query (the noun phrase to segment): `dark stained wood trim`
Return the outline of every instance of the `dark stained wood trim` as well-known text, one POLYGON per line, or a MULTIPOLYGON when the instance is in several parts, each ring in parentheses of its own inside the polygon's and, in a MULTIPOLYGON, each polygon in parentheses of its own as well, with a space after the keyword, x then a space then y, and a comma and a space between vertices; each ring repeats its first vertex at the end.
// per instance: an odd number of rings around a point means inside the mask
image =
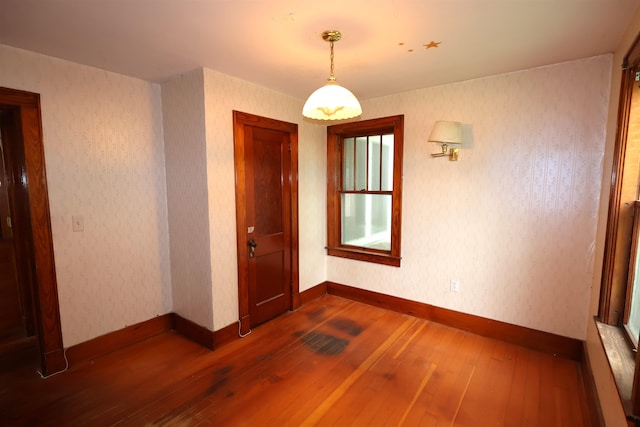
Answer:
POLYGON ((290 182, 290 189, 291 195, 290 199, 291 219, 291 289, 291 310, 295 310, 301 306, 299 286, 299 227, 298 204, 298 190, 299 192, 298 181, 299 176, 298 167, 298 134, 296 125, 295 132, 290 132, 290 167, 291 171, 290 182))
POLYGON ((633 342, 638 340, 638 337, 631 337, 630 332, 627 325, 630 319, 633 296, 633 285, 636 280, 636 265, 637 257, 636 255, 639 249, 640 221, 640 201, 635 200, 633 208, 633 221, 630 253, 629 258, 629 264, 625 297, 623 324, 626 335, 630 345, 637 349, 637 345, 633 342))
MULTIPOLYGON (((600 302, 598 314, 601 322, 616 326, 620 326, 626 319, 625 305, 630 293, 627 289, 627 278, 629 270, 629 255, 632 244, 630 237, 631 233, 631 224, 620 205, 623 188, 623 179, 629 126, 635 82, 635 72, 640 62, 640 35, 638 35, 627 52, 623 61, 618 108, 616 135, 611 176, 610 195, 605 242, 602 277, 600 291, 600 302)), ((631 401, 632 413, 640 415, 640 358, 636 358, 636 362, 633 381, 631 401)), ((627 415, 639 420, 637 416, 627 415)))
POLYGON ((251 126, 280 131, 289 133, 290 137, 291 193, 290 197, 291 215, 291 293, 290 310, 299 307, 299 255, 298 246, 299 242, 298 209, 298 126, 295 124, 242 112, 233 111, 234 145, 234 159, 236 182, 236 226, 237 248, 239 308, 240 334, 250 333, 251 321, 249 310, 249 270, 247 249, 245 244, 247 227, 246 218, 247 214, 245 181, 246 173, 244 161, 245 156, 244 149, 245 126, 251 126))
POLYGON ((66 352, 66 356, 70 366, 86 362, 119 349, 136 343, 172 329, 172 313, 168 313, 124 328, 92 339, 76 345, 69 347, 66 352))
POLYGON ((24 318, 26 336, 37 338, 37 331, 34 318, 35 312, 33 299, 34 289, 36 289, 35 274, 33 267, 33 258, 31 225, 28 195, 26 187, 20 183, 16 184, 20 179, 18 171, 23 170, 26 163, 24 155, 24 146, 22 142, 20 111, 18 107, 8 108, 0 104, 0 131, 4 139, 3 146, 6 164, 6 175, 10 209, 10 215, 13 221, 12 227, 13 243, 21 308, 21 313, 24 318), (13 191, 9 188, 13 186, 13 191))
POLYGON ((632 45, 627 52, 623 61, 622 68, 626 69, 637 66, 640 62, 640 34, 636 36, 636 37, 632 45))
POLYGON ((404 135, 404 115, 397 115, 382 118, 337 124, 327 127, 327 255, 399 267, 401 262, 402 179, 404 135), (342 154, 340 146, 342 140, 348 137, 383 133, 394 133, 394 157, 392 203, 391 246, 390 251, 384 251, 343 245, 341 237, 341 198, 342 154))
POLYGON ((55 267, 46 175, 41 118, 40 95, 33 93, 0 87, 0 105, 17 107, 20 111, 24 166, 26 188, 21 188, 28 196, 29 205, 31 240, 30 251, 32 252, 33 264, 30 269, 34 274, 33 292, 34 318, 36 324, 41 360, 41 373, 46 376, 64 369, 65 365, 55 267))
POLYGON ((477 334, 483 336, 497 339, 545 353, 552 354, 579 361, 582 359, 582 341, 503 322, 438 307, 405 299, 327 281, 327 293, 360 302, 418 317, 477 334))
POLYGON ((238 323, 233 323, 219 330, 215 331, 213 339, 214 343, 214 349, 234 341, 240 339, 239 332, 239 327, 238 323))
POLYGON ((249 332, 251 328, 251 321, 249 313, 249 289, 248 282, 249 278, 248 273, 249 270, 248 259, 245 246, 240 243, 245 241, 245 232, 247 228, 246 215, 247 217, 246 192, 246 187, 244 183, 246 179, 246 171, 245 162, 241 160, 245 158, 244 145, 242 142, 245 138, 245 125, 236 118, 237 114, 234 110, 234 155, 236 182, 236 226, 237 248, 238 280, 240 333, 245 334, 249 332))
POLYGON ((225 344, 238 338, 238 325, 235 323, 213 333, 207 329, 188 320, 175 313, 171 312, 92 339, 68 348, 65 354, 70 365, 74 365, 95 359, 95 358, 171 330, 175 330, 180 335, 206 348, 213 349, 225 344))
MULTIPOLYGON (((327 294, 333 295, 425 319, 467 331, 547 353, 560 355, 587 364, 584 372, 591 372, 590 367, 584 360, 584 349, 581 341, 555 335, 501 322, 436 307, 426 304, 348 286, 332 282, 323 282, 299 294, 302 306, 327 294), (575 352, 576 341, 579 348, 575 352)), ((238 324, 234 323, 214 332, 196 324, 172 312, 104 335, 76 345, 67 349, 66 355, 70 365, 82 363, 124 347, 173 329, 182 336, 211 350, 239 339, 238 324)))
POLYGON ((624 299, 626 283, 626 276, 628 269, 628 256, 631 244, 631 239, 623 239, 619 236, 620 208, 628 130, 629 117, 634 79, 633 69, 624 69, 622 72, 616 136, 613 157, 609 195, 609 201, 602 273, 599 312, 600 321, 616 326, 621 322, 624 309, 624 299), (615 280, 616 273, 625 280, 615 280), (618 246, 622 241, 626 241, 627 245, 618 246))
POLYGON ((301 304, 303 305, 311 301, 321 297, 327 294, 327 281, 322 283, 304 291, 300 295, 301 304))
POLYGON ((583 342, 583 352, 581 368, 582 379, 586 396, 586 414, 591 423, 591 427, 604 427, 605 425, 602 409, 598 396, 592 367, 585 344, 583 342))
POLYGON ((214 333, 206 328, 186 319, 175 313, 171 313, 171 318, 172 328, 181 335, 190 340, 202 346, 212 350, 214 349, 214 333))
POLYGON ((392 256, 385 253, 374 253, 374 251, 368 251, 364 249, 340 248, 327 248, 327 255, 350 259, 392 266, 399 267, 401 262, 401 258, 392 256))

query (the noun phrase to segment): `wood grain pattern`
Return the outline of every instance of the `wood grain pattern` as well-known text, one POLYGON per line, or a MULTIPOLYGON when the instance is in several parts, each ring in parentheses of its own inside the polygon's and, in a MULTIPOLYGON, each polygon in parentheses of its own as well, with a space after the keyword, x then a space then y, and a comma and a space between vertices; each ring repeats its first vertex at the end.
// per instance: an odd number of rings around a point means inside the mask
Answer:
POLYGON ((214 350, 221 346, 229 343, 240 338, 239 335, 239 323, 233 323, 223 328, 213 332, 214 350))
POLYGON ((426 320, 333 296, 328 294, 258 327, 247 337, 210 351, 170 331, 101 357, 43 381, 35 375, 26 358, 12 368, 0 367, 0 412, 6 425, 207 425, 228 426, 249 425, 272 426, 322 425, 333 426, 399 425, 410 426, 591 426, 589 416, 583 410, 579 363, 481 336, 426 320))
POLYGON ((299 306, 299 268, 298 235, 299 231, 298 218, 298 145, 297 124, 276 120, 238 111, 233 111, 234 145, 234 163, 236 179, 236 224, 238 275, 239 316, 240 324, 240 334, 247 334, 250 330, 252 322, 249 310, 249 263, 246 245, 248 207, 246 201, 248 195, 246 184, 247 172, 245 162, 245 147, 244 142, 246 133, 251 131, 251 127, 258 127, 288 133, 290 147, 288 160, 291 173, 289 177, 290 183, 290 199, 289 204, 291 208, 290 226, 291 260, 290 264, 291 280, 290 306, 293 310, 299 306))
POLYGON ((21 195, 26 213, 22 218, 28 218, 28 224, 19 225, 20 229, 24 228, 25 232, 21 234, 22 248, 16 250, 16 256, 21 258, 17 263, 28 263, 29 268, 21 269, 28 277, 34 296, 34 312, 41 359, 41 372, 46 375, 64 369, 65 365, 60 318, 49 207, 40 110, 40 98, 38 94, 4 88, 0 88, 0 105, 4 108, 12 108, 19 113, 21 128, 21 144, 16 143, 14 149, 15 158, 20 157, 27 178, 21 187, 15 190, 21 195))
POLYGON ((181 335, 196 343, 197 343, 206 348, 210 349, 214 349, 214 336, 213 332, 175 313, 171 313, 171 325, 173 329, 181 335))
POLYGON ((403 163, 404 129, 404 115, 387 117, 332 125, 327 127, 327 250, 328 255, 400 267, 401 262, 402 177, 403 163), (391 247, 389 251, 350 246, 342 244, 342 201, 342 159, 341 144, 343 139, 355 136, 370 135, 376 133, 394 133, 394 155, 392 205, 391 240, 391 247))
POLYGON ((12 239, 4 240, 0 239, 0 341, 4 331, 13 330, 24 330, 22 323, 22 314, 19 287, 16 268, 14 247, 12 239))
POLYGON ((396 297, 356 288, 332 282, 326 282, 327 294, 335 295, 437 322, 484 336, 502 340, 536 350, 558 355, 580 361, 582 357, 582 342, 578 340, 485 318, 396 297))
POLYGON ((70 366, 74 366, 83 363, 133 344, 137 343, 154 336, 172 329, 174 319, 172 315, 167 314, 165 315, 156 317, 98 337, 70 347, 66 351, 66 356, 70 366))

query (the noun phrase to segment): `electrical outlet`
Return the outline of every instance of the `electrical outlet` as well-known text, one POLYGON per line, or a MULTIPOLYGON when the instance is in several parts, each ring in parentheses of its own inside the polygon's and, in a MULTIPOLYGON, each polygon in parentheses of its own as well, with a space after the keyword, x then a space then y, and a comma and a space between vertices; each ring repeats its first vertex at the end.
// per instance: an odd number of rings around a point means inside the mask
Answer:
POLYGON ((460 283, 458 280, 452 279, 450 282, 450 292, 459 292, 460 287, 460 283))

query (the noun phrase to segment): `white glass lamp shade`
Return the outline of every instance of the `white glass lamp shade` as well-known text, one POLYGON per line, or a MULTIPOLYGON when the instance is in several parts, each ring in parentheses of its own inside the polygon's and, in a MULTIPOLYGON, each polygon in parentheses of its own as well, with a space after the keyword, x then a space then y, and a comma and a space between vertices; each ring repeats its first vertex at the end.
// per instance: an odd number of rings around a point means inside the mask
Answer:
POLYGON ((429 136, 428 141, 433 142, 451 144, 462 144, 462 126, 460 122, 450 121, 436 121, 429 136))
POLYGON ((362 110, 359 102, 353 93, 347 89, 339 85, 333 80, 329 80, 327 84, 313 92, 309 97, 303 107, 303 116, 311 119, 322 120, 342 120, 356 117, 362 114, 362 110))

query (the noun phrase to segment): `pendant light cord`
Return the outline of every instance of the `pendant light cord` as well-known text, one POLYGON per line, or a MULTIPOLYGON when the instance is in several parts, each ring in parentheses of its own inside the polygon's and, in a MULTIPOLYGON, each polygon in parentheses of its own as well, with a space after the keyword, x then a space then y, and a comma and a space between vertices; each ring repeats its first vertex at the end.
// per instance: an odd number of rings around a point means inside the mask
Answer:
POLYGON ((330 73, 329 80, 333 81, 337 80, 335 79, 334 68, 334 42, 330 40, 330 73))

